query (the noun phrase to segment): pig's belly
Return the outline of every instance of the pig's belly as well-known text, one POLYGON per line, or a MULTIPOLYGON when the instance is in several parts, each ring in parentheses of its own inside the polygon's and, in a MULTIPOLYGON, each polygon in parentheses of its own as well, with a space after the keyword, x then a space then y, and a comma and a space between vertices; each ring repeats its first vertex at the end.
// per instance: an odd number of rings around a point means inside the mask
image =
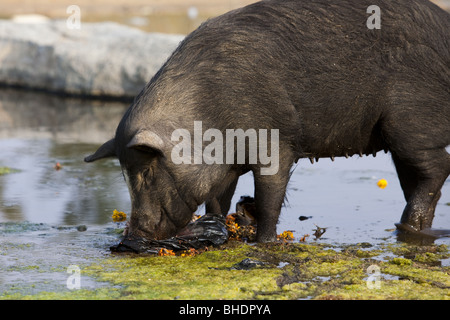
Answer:
POLYGON ((305 134, 301 136, 300 143, 302 158, 318 159, 321 158, 350 157, 354 155, 375 155, 379 151, 383 150, 388 151, 388 147, 379 131, 375 128, 370 130, 365 134, 358 130, 351 131, 330 133, 324 132, 316 132, 312 129, 310 134, 305 134))

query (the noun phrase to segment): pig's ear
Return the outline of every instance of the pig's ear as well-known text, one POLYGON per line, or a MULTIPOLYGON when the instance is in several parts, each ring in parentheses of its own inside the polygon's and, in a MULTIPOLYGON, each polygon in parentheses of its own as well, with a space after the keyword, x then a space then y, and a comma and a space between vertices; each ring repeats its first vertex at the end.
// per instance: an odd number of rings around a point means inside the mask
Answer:
POLYGON ((164 155, 164 141, 157 134, 152 131, 148 130, 142 130, 135 134, 135 135, 130 141, 127 145, 127 148, 133 148, 141 151, 148 152, 153 153, 151 152, 156 152, 160 154, 160 155, 164 155))
POLYGON ((92 162, 100 159, 117 156, 116 155, 115 150, 115 141, 113 138, 105 143, 101 146, 99 148, 94 154, 88 156, 83 160, 86 162, 92 162))

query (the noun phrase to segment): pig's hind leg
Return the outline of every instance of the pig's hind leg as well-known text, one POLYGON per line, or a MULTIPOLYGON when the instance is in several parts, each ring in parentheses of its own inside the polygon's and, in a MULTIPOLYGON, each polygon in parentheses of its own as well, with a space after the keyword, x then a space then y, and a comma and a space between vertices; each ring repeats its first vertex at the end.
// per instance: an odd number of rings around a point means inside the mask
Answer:
POLYGON ((435 159, 421 165, 412 161, 402 160, 394 152, 393 158, 404 194, 407 205, 401 219, 401 223, 405 223, 417 230, 431 227, 435 208, 441 194, 440 190, 448 175, 448 164, 449 160, 448 155, 445 150, 436 150, 433 152, 428 150, 421 153, 432 153, 427 157, 435 159))
POLYGON ((237 177, 228 185, 220 195, 213 198, 206 202, 205 209, 206 213, 210 213, 221 214, 225 216, 227 215, 231 205, 231 201, 233 196, 235 192, 239 177, 237 177))
POLYGON ((450 156, 445 149, 436 149, 432 150, 424 150, 416 151, 414 157, 406 158, 399 155, 393 150, 393 158, 397 171, 400 182, 407 204, 403 212, 400 223, 397 225, 398 229, 413 232, 417 232, 431 228, 436 206, 441 194, 441 189, 450 172, 450 156))
MULTIPOLYGON (((380 119, 382 134, 385 143, 391 152, 395 164, 402 189, 407 203, 397 228, 401 230, 405 230, 418 233, 431 228, 436 206, 441 194, 441 189, 450 172, 450 156, 445 148, 450 142, 450 118, 448 112, 448 91, 439 90, 439 85, 433 86, 434 82, 431 78, 428 83, 410 82, 400 80, 393 82, 380 119)), ((408 74, 401 77, 408 80, 408 74)))

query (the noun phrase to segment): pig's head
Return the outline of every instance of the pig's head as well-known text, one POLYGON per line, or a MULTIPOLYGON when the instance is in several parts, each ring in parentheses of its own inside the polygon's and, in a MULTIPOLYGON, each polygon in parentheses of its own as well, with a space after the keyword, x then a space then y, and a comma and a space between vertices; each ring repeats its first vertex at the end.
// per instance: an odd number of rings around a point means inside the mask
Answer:
POLYGON ((140 130, 130 135, 122 135, 116 134, 115 138, 105 143, 93 154, 85 158, 86 163, 109 157, 117 157, 120 162, 124 176, 128 186, 131 198, 132 208, 127 238, 132 239, 163 239, 173 236, 191 220, 193 212, 197 209, 197 205, 178 184, 173 164, 169 162, 171 158, 166 156, 167 147, 161 137, 150 130, 140 130))

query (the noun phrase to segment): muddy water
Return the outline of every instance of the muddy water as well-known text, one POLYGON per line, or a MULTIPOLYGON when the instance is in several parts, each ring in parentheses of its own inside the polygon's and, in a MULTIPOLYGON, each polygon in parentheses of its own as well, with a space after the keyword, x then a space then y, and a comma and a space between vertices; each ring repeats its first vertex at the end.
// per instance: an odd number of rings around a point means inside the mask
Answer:
MULTIPOLYGON (((86 165, 83 158, 112 136, 119 120, 129 104, 114 102, 104 102, 75 99, 63 99, 58 97, 3 89, 0 93, 0 166, 14 168, 17 172, 0 176, 0 296, 18 293, 30 294, 41 291, 56 291, 67 290, 66 282, 69 276, 67 269, 70 265, 83 266, 109 255, 109 246, 117 241, 120 236, 114 231, 123 226, 111 221, 113 209, 129 212, 130 200, 117 160, 108 160, 86 165), (58 171, 55 167, 58 162, 61 167, 58 171)), ((395 242, 394 223, 399 221, 405 202, 389 155, 379 153, 376 158, 370 157, 331 160, 323 159, 312 166, 309 161, 299 162, 292 176, 286 204, 282 211, 278 231, 292 230, 297 239, 309 233, 308 241, 314 241, 313 230, 318 226, 328 229, 318 241, 335 244, 395 242), (387 189, 379 189, 375 183, 382 178, 388 181, 387 189), (300 216, 312 217, 301 222, 300 216)), ((434 227, 450 229, 450 183, 448 179, 442 191, 443 196, 437 208, 434 227)), ((249 174, 241 177, 232 206, 232 211, 240 196, 253 193, 253 177, 249 174)), ((82 275, 83 288, 96 288, 104 285, 82 275)), ((442 238, 435 242, 450 244, 450 238, 442 238)))

